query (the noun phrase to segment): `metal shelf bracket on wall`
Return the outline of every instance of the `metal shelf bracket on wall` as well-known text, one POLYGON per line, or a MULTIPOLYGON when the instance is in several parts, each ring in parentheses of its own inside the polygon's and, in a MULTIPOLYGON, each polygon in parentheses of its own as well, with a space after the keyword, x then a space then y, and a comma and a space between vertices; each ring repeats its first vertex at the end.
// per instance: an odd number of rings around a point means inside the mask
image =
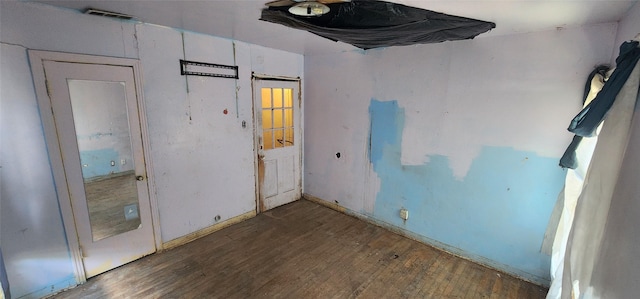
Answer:
POLYGON ((233 66, 200 62, 190 61, 180 59, 181 75, 201 76, 226 78, 237 79, 239 78, 238 73, 238 66, 233 66), (209 68, 227 70, 216 73, 206 70, 210 69, 209 68))

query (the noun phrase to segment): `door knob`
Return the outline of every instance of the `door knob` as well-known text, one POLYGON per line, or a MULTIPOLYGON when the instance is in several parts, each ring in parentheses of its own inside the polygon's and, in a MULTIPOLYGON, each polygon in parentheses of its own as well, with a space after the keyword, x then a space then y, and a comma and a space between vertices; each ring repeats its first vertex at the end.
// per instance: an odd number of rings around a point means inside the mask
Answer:
POLYGON ((136 180, 139 181, 143 181, 144 179, 144 177, 140 175, 138 176, 136 176, 136 180))

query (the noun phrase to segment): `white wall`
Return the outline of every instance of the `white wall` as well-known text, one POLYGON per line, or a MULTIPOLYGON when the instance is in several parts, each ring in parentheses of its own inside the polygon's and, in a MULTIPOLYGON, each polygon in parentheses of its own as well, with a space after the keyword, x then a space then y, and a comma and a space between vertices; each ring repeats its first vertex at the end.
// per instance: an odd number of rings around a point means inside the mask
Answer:
POLYGON ((628 11, 624 17, 620 20, 616 36, 615 47, 614 52, 612 58, 612 65, 615 66, 615 60, 619 53, 619 47, 624 41, 628 41, 640 34, 640 5, 637 1, 636 4, 628 11))
POLYGON ((251 82, 251 71, 295 77, 302 76, 303 56, 239 42, 188 32, 184 33, 167 27, 145 25, 137 27, 140 56, 143 66, 145 85, 145 98, 151 139, 152 157, 154 164, 163 240, 169 241, 189 233, 215 224, 214 216, 220 215, 222 221, 255 209, 255 186, 253 150, 253 129, 251 82), (184 77, 177 72, 179 59, 239 66, 240 80, 216 79, 205 77, 184 77), (242 121, 246 121, 246 128, 242 128, 242 121))
POLYGON ((27 49, 47 50, 140 59, 142 65, 143 91, 150 136, 151 154, 146 158, 154 164, 155 190, 159 205, 162 241, 167 242, 215 224, 214 216, 219 215, 221 221, 255 210, 252 98, 251 91, 251 72, 294 77, 303 77, 303 56, 240 42, 136 22, 120 22, 38 4, 1 1, 0 33, 2 73, 0 107, 2 116, 0 132, 2 149, 0 174, 2 178, 0 242, 6 264, 13 297, 40 297, 75 284, 52 177, 27 56, 27 49), (240 80, 180 76, 179 59, 183 59, 239 66, 240 80), (246 121, 246 128, 242 128, 242 121, 246 121))
POLYGON ((564 181, 564 172, 556 165, 572 136, 566 129, 571 118, 579 111, 585 78, 596 64, 609 62, 617 24, 602 24, 535 33, 482 38, 474 40, 305 57, 306 82, 305 193, 339 205, 383 224, 395 227, 416 238, 484 263, 540 283, 548 283, 549 257, 539 252, 550 213, 564 181), (399 218, 400 208, 408 208, 410 216, 406 223, 399 218))
POLYGON ((48 157, 26 51, 20 46, 2 44, 0 50, 0 67, 2 74, 0 81, 0 124, 2 133, 1 150, 1 211, 0 220, 1 224, 0 241, 7 270, 12 294, 15 298, 30 293, 41 297, 49 292, 48 288, 59 289, 75 284, 70 261, 48 157))
MULTIPOLYGON (((637 178, 640 177, 640 112, 636 106, 630 137, 620 174, 612 200, 604 232, 601 252, 592 277, 590 290, 596 298, 635 298, 640 291, 639 279, 640 275, 640 236, 637 229, 640 225, 640 187, 637 182, 637 178)), ((634 38, 640 31, 640 5, 636 4, 620 22, 616 42, 616 48, 623 42, 634 38)))
MULTIPOLYGON (((238 104, 243 113, 236 117, 235 80, 203 77, 183 77, 178 71, 178 60, 183 59, 231 65, 237 64, 244 69, 243 78, 247 78, 249 56, 245 55, 234 62, 232 40, 213 39, 203 35, 180 32, 166 27, 140 26, 138 30, 140 54, 144 69, 145 93, 152 152, 152 161, 163 161, 154 165, 157 195, 160 207, 160 215, 163 241, 168 241, 216 223, 214 217, 220 214, 222 220, 254 210, 254 182, 252 170, 253 166, 250 104, 250 93, 241 94, 238 104), (241 120, 246 120, 249 125, 245 130, 241 128, 241 120), (229 114, 222 114, 226 108, 229 114), (185 47, 183 56, 183 37, 185 47)), ((243 80, 237 84, 244 91, 250 92, 250 82, 243 80)))

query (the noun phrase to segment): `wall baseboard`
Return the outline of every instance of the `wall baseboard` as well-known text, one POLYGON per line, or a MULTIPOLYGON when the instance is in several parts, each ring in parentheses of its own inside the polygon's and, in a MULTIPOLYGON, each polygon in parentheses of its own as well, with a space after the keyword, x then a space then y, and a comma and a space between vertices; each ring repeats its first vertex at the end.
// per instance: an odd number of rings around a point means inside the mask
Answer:
MULTIPOLYGON (((56 283, 50 285, 46 287, 24 295, 22 295, 18 298, 20 299, 43 298, 52 296, 66 290, 74 288, 80 284, 76 280, 74 276, 71 276, 56 283)), ((16 298, 15 296, 11 298, 16 298)))
POLYGON ((306 199, 307 200, 318 204, 329 208, 335 210, 352 216, 356 216, 358 218, 362 218, 355 215, 356 213, 351 212, 346 208, 338 204, 327 201, 324 200, 308 194, 303 194, 302 198, 306 199))
POLYGON ((162 250, 166 250, 174 248, 188 243, 208 235, 212 233, 227 227, 241 222, 256 216, 256 211, 251 211, 213 225, 199 230, 188 234, 184 236, 171 240, 167 242, 163 243, 162 250))
POLYGON ((359 219, 390 231, 394 233, 435 248, 444 252, 497 271, 540 286, 548 288, 550 285, 550 281, 522 271, 509 266, 500 264, 486 258, 468 253, 462 250, 418 234, 379 220, 368 215, 359 213, 339 205, 308 194, 303 194, 303 198, 307 200, 359 219))

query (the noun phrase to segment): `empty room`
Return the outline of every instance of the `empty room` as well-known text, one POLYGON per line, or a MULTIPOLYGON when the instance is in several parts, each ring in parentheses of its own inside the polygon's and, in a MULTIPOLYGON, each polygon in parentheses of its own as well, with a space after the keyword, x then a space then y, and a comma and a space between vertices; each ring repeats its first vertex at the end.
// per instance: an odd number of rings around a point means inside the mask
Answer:
POLYGON ((457 0, 453 1, 301 0, 189 1, 1 0, 0 9, 0 298, 625 298, 635 298, 640 291, 640 236, 636 231, 640 221, 640 114, 636 114, 640 76, 640 4, 635 0, 457 0))

